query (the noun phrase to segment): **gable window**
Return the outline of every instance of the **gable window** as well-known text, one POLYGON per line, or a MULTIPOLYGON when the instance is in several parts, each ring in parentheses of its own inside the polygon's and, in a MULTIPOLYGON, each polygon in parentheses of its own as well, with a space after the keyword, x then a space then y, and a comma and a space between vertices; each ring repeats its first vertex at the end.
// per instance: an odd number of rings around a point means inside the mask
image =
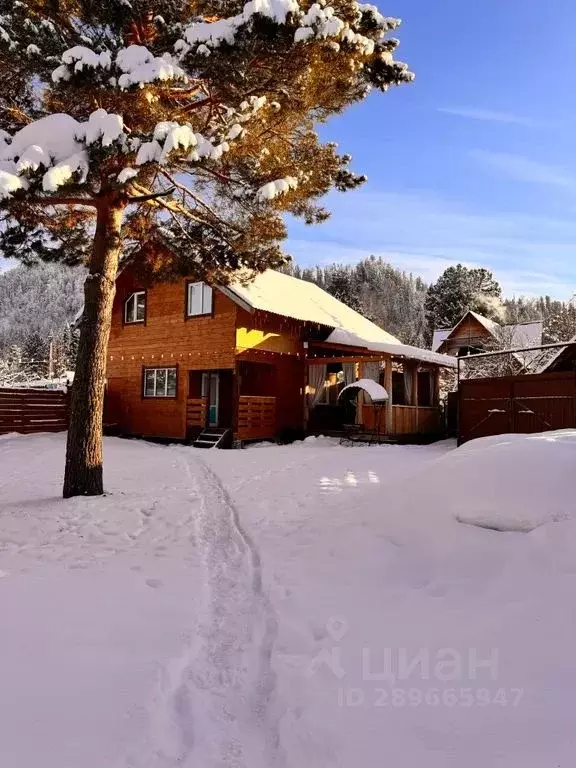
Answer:
POLYGON ((163 367, 165 368, 145 368, 143 380, 143 396, 147 398, 163 398, 170 397, 175 398, 177 395, 177 370, 175 367, 171 368, 163 367))
POLYGON ((145 319, 146 297, 145 291, 139 291, 131 294, 125 302, 124 309, 124 322, 127 324, 140 323, 144 323, 145 319))
POLYGON ((206 315, 212 314, 213 300, 213 291, 212 287, 202 282, 187 283, 187 298, 186 311, 187 317, 206 315))

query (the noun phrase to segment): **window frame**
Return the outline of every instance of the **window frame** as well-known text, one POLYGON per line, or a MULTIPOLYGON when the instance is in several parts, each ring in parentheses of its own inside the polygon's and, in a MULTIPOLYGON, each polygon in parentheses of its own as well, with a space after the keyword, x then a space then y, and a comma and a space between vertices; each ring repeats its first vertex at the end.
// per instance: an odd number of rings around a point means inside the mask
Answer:
POLYGON ((143 289, 132 291, 125 299, 123 305, 123 325, 145 325, 147 320, 147 291, 143 289), (134 306, 135 313, 137 314, 137 296, 144 295, 144 317, 141 319, 135 319, 131 320, 127 319, 127 312, 128 304, 133 298, 135 303, 134 306))
POLYGON ((184 316, 186 320, 201 317, 214 317, 214 300, 215 296, 213 287, 204 281, 188 280, 185 284, 184 307, 184 316), (190 287, 196 285, 200 285, 203 287, 202 292, 202 310, 204 303, 204 288, 209 288, 211 292, 210 311, 203 311, 199 313, 190 314, 190 287))
POLYGON ((153 366, 142 366, 141 395, 142 399, 157 400, 178 400, 179 372, 179 368, 177 364, 175 365, 153 366), (166 381, 165 388, 166 394, 156 394, 157 384, 157 375, 158 371, 166 371, 166 381), (154 382, 154 394, 146 394, 146 376, 149 371, 155 371, 154 382), (174 371, 176 378, 174 395, 168 394, 168 371, 174 371))

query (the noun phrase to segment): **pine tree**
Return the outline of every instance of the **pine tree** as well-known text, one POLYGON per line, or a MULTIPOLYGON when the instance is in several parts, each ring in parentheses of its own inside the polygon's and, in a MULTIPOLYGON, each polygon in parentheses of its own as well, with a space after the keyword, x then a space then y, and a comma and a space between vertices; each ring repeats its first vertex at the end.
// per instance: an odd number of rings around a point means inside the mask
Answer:
POLYGON ((546 343, 553 343, 571 340, 576 334, 576 307, 571 303, 562 303, 558 302, 559 306, 557 307, 546 317, 544 325, 544 334, 546 343))
POLYGON ((317 200, 331 189, 352 190, 365 180, 349 170, 350 156, 338 154, 334 144, 321 144, 314 126, 366 97, 372 88, 383 90, 413 79, 407 67, 392 58, 398 41, 387 36, 400 22, 382 16, 375 7, 350 0, 299 5, 297 0, 252 0, 246 3, 216 0, 110 0, 104 3, 91 0, 0 0, 1 149, 0 196, 4 213, 0 244, 3 253, 28 262, 36 258, 88 265, 77 370, 73 388, 63 495, 103 493, 101 433, 106 354, 118 261, 133 262, 144 277, 190 274, 198 279, 225 281, 232 270, 242 267, 259 270, 285 262, 278 242, 286 235, 282 212, 289 212, 311 223, 326 219, 327 213, 317 200))
POLYGON ((468 310, 472 310, 497 321, 503 320, 503 309, 500 286, 490 271, 484 268, 469 268, 459 264, 447 268, 434 284, 429 287, 426 298, 426 309, 430 336, 433 328, 452 328, 468 310))

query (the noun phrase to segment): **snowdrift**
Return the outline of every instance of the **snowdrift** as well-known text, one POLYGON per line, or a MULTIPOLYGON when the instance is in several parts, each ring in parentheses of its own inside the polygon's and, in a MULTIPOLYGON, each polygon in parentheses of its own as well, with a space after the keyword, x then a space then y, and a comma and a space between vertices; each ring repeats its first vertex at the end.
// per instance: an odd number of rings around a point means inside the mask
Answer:
POLYGON ((420 505, 425 509, 443 510, 456 521, 499 531, 515 531, 528 532, 545 523, 573 519, 575 510, 573 479, 576 466, 576 429, 525 435, 511 434, 482 438, 472 441, 445 455, 431 465, 426 465, 415 479, 415 486, 408 490, 408 500, 413 510, 420 505))

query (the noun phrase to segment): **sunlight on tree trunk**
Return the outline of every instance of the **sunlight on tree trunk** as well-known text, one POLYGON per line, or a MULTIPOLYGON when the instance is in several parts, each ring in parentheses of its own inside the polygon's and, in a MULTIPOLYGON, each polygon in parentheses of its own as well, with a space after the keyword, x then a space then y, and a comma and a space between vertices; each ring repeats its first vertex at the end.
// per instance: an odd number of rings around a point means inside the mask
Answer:
POLYGON ((115 282, 121 247, 120 235, 125 204, 119 200, 107 200, 98 208, 97 223, 92 256, 84 289, 85 303, 79 343, 75 377, 71 395, 70 426, 68 434, 63 494, 65 498, 80 495, 98 495, 103 493, 102 448, 102 432, 106 366, 106 353, 111 323, 112 306, 115 292, 115 282))

